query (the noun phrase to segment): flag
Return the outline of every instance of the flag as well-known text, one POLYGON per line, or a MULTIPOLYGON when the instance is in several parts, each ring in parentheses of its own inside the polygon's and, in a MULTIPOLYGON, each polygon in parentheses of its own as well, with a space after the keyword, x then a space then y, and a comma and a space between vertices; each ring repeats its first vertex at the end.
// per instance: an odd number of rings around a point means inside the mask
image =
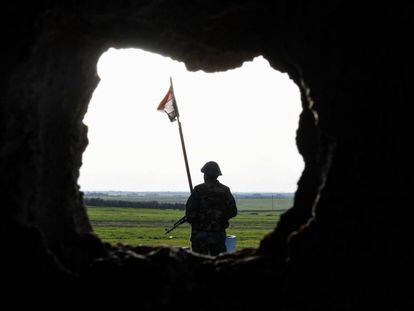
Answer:
POLYGON ((163 99, 160 103, 157 109, 158 111, 162 111, 166 112, 171 122, 175 121, 177 117, 179 117, 178 109, 177 106, 172 85, 171 85, 167 93, 163 99))

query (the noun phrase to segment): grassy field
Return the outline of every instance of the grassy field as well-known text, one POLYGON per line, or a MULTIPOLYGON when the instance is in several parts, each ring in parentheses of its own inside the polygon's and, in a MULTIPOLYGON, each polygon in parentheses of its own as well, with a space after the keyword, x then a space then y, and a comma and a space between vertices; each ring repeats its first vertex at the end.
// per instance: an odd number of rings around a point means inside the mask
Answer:
MULTIPOLYGON (((189 247, 190 227, 187 223, 182 225, 167 235, 164 234, 166 228, 170 227, 179 219, 184 215, 184 211, 172 210, 138 209, 131 208, 89 207, 88 212, 95 232, 105 241, 112 243, 123 243, 133 245, 165 245, 185 247, 189 247)), ((238 216, 230 220, 230 226, 227 230, 228 234, 237 236, 237 248, 252 247, 257 247, 262 237, 272 230, 275 226, 281 213, 292 204, 292 199, 282 199, 274 200, 272 210, 272 204, 271 199, 241 199, 237 201, 239 212, 238 216)))
MULTIPOLYGON (((271 210, 286 209, 292 206, 292 198, 276 198, 272 200, 271 198, 239 198, 235 196, 237 207, 241 210, 249 209, 252 210, 271 210)), ((185 204, 188 198, 188 195, 175 195, 167 196, 169 195, 162 196, 156 195, 134 196, 109 196, 102 195, 98 196, 92 196, 105 200, 128 201, 138 201, 142 202, 149 201, 156 201, 160 203, 180 203, 185 204)))

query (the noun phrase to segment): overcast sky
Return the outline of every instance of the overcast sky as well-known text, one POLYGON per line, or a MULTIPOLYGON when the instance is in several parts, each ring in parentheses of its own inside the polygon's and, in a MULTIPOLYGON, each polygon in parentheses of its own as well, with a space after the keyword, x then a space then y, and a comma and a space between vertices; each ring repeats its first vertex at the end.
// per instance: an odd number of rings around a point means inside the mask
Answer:
POLYGON ((236 192, 293 192, 303 169, 303 161, 297 150, 295 138, 301 106, 298 88, 286 75, 273 70, 264 58, 258 57, 252 62, 247 62, 240 68, 220 73, 188 72, 183 64, 162 56, 136 49, 110 50, 100 58, 97 69, 101 80, 91 100, 84 122, 88 127, 89 145, 84 153, 79 182, 82 191, 111 190, 140 191, 188 191, 189 187, 181 148, 177 122, 170 122, 166 114, 155 110, 169 88, 169 77, 173 77, 174 89, 183 129, 191 173, 194 185, 202 182, 201 168, 205 162, 212 160, 218 162, 224 175, 218 179, 236 192))

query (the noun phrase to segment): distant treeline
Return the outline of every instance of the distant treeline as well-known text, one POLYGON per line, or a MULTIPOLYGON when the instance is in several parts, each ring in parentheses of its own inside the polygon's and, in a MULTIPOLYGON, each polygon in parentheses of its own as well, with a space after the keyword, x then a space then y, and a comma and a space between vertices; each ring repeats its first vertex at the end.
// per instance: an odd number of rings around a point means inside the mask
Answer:
POLYGON ((185 204, 181 203, 162 203, 155 201, 141 201, 143 202, 135 201, 113 200, 106 200, 98 198, 84 198, 84 202, 86 206, 105 207, 120 207, 137 208, 160 209, 168 209, 185 210, 185 204))
POLYGON ((239 199, 287 199, 293 199, 294 195, 294 193, 273 193, 275 194, 269 193, 233 193, 234 196, 239 199))

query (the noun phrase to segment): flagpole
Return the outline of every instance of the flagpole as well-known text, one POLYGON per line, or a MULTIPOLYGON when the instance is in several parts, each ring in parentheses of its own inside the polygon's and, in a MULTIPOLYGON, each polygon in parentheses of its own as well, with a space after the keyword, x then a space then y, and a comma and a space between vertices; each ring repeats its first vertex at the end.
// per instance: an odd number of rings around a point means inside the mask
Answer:
MULTIPOLYGON (((192 184, 191 175, 190 173, 188 161, 187 154, 185 146, 184 138, 182 128, 182 126, 179 118, 178 107, 176 107, 177 111, 177 119, 179 130, 180 137, 183 154, 184 158, 187 175, 190 191, 191 194, 193 192, 193 188, 192 184)), ((170 76, 170 84, 174 95, 172 79, 170 76)), ((176 105, 178 104, 176 103, 175 103, 176 105)))
POLYGON ((179 119, 179 117, 177 117, 181 142, 183 152, 185 163, 187 175, 190 191, 191 194, 193 190, 193 189, 191 177, 189 169, 189 166, 186 151, 183 134, 181 123, 179 119))

